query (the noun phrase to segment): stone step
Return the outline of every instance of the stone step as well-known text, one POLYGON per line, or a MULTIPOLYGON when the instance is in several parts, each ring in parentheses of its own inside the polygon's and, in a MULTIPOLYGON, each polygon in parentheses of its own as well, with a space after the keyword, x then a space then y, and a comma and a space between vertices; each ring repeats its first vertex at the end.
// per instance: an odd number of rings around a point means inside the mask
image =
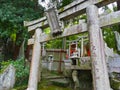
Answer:
POLYGON ((64 76, 48 76, 43 78, 47 79, 62 79, 66 77, 64 76))
POLYGON ((69 84, 69 82, 65 79, 53 79, 49 81, 54 85, 63 87, 67 87, 69 84))

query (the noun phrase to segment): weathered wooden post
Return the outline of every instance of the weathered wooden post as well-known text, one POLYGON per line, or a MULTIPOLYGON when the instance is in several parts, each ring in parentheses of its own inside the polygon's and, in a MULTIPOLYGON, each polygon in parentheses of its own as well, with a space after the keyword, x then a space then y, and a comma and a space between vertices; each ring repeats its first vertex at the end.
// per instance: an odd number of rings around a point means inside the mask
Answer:
POLYGON ((33 50, 32 59, 30 73, 29 79, 28 88, 27 90, 37 90, 38 77, 39 73, 39 66, 40 62, 41 50, 41 44, 39 43, 40 37, 41 32, 42 34, 42 30, 38 28, 37 30, 36 28, 35 34, 35 38, 33 50))
POLYGON ((98 10, 98 8, 94 5, 89 5, 91 6, 87 7, 87 16, 88 22, 87 20, 88 26, 88 28, 90 40, 90 46, 91 54, 92 66, 93 82, 94 90, 110 90, 110 86, 109 79, 108 75, 106 62, 105 57, 104 48, 104 44, 103 39, 102 32, 99 25, 98 10))
POLYGON ((38 0, 38 3, 44 7, 45 8, 45 12, 48 23, 50 27, 52 36, 57 36, 61 34, 62 33, 60 19, 59 21, 59 17, 57 9, 55 5, 55 3, 53 3, 53 0, 38 0), (46 3, 46 1, 47 1, 47 2, 46 3), (43 4, 44 4, 44 5, 43 6, 43 4))
POLYGON ((52 6, 47 9, 45 10, 47 11, 45 11, 48 22, 51 29, 51 32, 53 36, 56 36, 61 34, 62 32, 59 19, 58 15, 57 10, 54 5, 50 5, 52 6))

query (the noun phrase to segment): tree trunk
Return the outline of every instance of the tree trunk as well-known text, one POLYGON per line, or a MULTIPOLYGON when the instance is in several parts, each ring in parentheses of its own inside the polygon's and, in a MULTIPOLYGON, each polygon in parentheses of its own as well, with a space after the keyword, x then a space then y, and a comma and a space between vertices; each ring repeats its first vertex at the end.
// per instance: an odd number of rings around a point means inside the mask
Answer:
POLYGON ((108 74, 107 69, 106 61, 105 59, 104 44, 102 33, 102 32, 99 25, 98 10, 98 9, 95 5, 91 5, 87 8, 86 12, 87 10, 87 16, 88 22, 87 20, 88 25, 88 29, 90 40, 90 48, 91 52, 92 68, 93 82, 93 86, 94 90, 110 90, 110 86, 108 74))

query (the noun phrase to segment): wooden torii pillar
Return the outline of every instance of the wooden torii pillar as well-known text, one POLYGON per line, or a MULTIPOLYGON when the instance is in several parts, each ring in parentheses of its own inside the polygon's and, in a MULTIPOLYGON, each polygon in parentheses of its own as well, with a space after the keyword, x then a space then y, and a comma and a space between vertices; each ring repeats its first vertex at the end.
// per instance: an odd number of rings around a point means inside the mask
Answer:
POLYGON ((109 79, 108 75, 106 62, 105 57, 104 47, 104 43, 101 29, 100 28, 99 24, 98 9, 95 5, 89 5, 91 6, 87 7, 86 13, 87 11, 87 18, 88 28, 90 43, 91 56, 92 64, 92 68, 93 82, 93 86, 94 90, 110 90, 110 86, 109 79))
POLYGON ((27 90, 37 90, 37 88, 39 77, 39 71, 40 63, 41 49, 41 45, 39 41, 40 40, 40 36, 42 32, 43 31, 39 28, 38 27, 35 31, 35 38, 33 50, 32 56, 32 60, 31 64, 30 73, 29 79, 28 86, 27 90))

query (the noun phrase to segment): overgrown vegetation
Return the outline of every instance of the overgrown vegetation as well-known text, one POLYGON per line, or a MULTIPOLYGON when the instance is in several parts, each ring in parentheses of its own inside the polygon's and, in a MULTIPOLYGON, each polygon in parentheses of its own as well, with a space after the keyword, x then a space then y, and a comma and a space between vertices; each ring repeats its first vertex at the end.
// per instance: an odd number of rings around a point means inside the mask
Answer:
MULTIPOLYGON (((106 27, 103 28, 103 32, 104 40, 107 44, 109 48, 113 48, 114 52, 120 54, 120 53, 117 48, 117 43, 115 37, 115 33, 113 32, 118 31, 116 32, 120 33, 120 25, 118 24, 115 25, 106 27)), ((113 6, 113 10, 111 10, 108 6, 104 6, 103 9, 105 14, 108 14, 115 11, 119 10, 120 8, 119 6, 114 6, 116 5, 112 4, 113 6)))
POLYGON ((0 0, 0 40, 1 40, 3 44, 2 47, 3 45, 3 51, 2 49, 4 56, 3 60, 4 59, 5 60, 16 58, 17 55, 19 51, 19 48, 21 44, 24 39, 25 39, 26 41, 29 36, 27 30, 23 25, 23 21, 28 21, 32 20, 37 19, 43 16, 43 8, 40 6, 38 6, 38 1, 36 0, 26 0, 28 1, 22 0, 0 0))
MULTIPOLYGON (((35 0, 0 0, 0 42, 2 42, 3 49, 4 59, 0 64, 1 69, 0 72, 1 73, 5 70, 8 65, 11 64, 16 68, 16 79, 15 90, 22 90, 26 89, 26 86, 28 82, 29 72, 29 64, 26 64, 26 62, 23 58, 15 60, 12 59, 16 56, 19 51, 19 48, 21 44, 24 39, 26 40, 26 42, 29 37, 27 30, 23 25, 23 21, 29 21, 37 19, 43 16, 43 7, 39 6, 38 6, 37 2, 39 1, 35 0)), ((120 52, 117 51, 116 43, 114 35, 114 31, 116 31, 120 32, 120 25, 116 25, 112 26, 103 28, 103 33, 105 42, 107 43, 108 47, 113 48, 115 52, 120 53, 120 52)), ((56 39, 58 40, 54 40, 47 43, 46 48, 59 48, 59 49, 63 48, 63 46, 64 40, 60 39, 56 39)), ((69 4, 75 0, 62 0, 61 4, 58 3, 58 8, 62 8, 63 11, 64 9, 63 7, 69 4)), ((77 39, 78 36, 81 36, 79 35, 75 35, 65 38, 68 40, 72 40, 77 39)), ((106 5, 104 9, 109 13, 111 12, 109 8, 106 5)), ((86 20, 86 15, 83 15, 81 18, 86 20)), ((47 30, 44 31, 47 33, 51 32, 50 31, 48 27, 47 30)), ((79 23, 75 20, 74 19, 73 24, 77 24, 79 23)), ((114 7, 114 11, 116 11, 118 7, 114 7)), ((45 85, 47 81, 44 81, 43 84, 45 83, 45 85)), ((69 26, 67 23, 66 27, 69 26)), ((80 19, 80 18, 77 18, 77 20, 80 19)), ((67 44, 66 47, 68 47, 67 44)), ((52 0, 54 1, 56 0, 52 0)), ((53 71, 52 73, 54 73, 53 71)))
POLYGON ((15 87, 19 87, 22 86, 27 85, 28 81, 29 73, 29 65, 25 64, 26 63, 24 59, 25 58, 20 58, 22 59, 18 59, 14 61, 12 60, 5 61, 1 62, 1 72, 3 72, 6 67, 10 64, 11 64, 15 67, 16 71, 16 80, 15 87))

